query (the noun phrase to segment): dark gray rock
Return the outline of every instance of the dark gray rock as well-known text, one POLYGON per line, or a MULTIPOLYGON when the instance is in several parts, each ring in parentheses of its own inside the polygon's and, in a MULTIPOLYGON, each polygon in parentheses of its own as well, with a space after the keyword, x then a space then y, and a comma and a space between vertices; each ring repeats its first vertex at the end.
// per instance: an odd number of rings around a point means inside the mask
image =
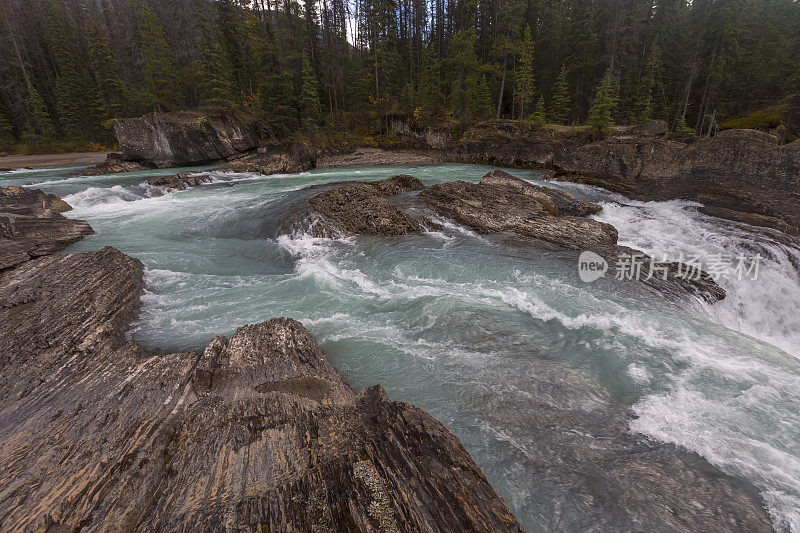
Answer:
POLYGON ((666 276, 647 278, 653 259, 643 253, 617 244, 617 231, 612 225, 584 217, 601 211, 599 205, 582 201, 567 193, 534 185, 500 170, 495 170, 484 176, 478 184, 461 181, 435 185, 420 193, 418 198, 440 214, 472 228, 480 233, 510 233, 523 239, 553 249, 590 250, 600 254, 611 264, 616 264, 620 258, 637 254, 644 274, 639 280, 663 295, 674 297, 695 295, 711 303, 725 298, 725 292, 706 272, 698 272, 696 276, 682 276, 687 270, 677 263, 664 264, 666 276))
POLYGON ((86 176, 101 175, 125 172, 148 170, 154 167, 151 165, 145 164, 135 161, 125 160, 123 154, 111 152, 107 156, 104 162, 80 171, 74 173, 74 175, 82 175, 86 176))
POLYGON ((0 188, 0 271, 14 266, 34 258, 49 254, 62 249, 88 235, 93 233, 91 228, 85 221, 65 218, 61 213, 72 209, 69 205, 58 197, 38 190, 15 187, 0 188))
POLYGON ((204 183, 208 183, 212 181, 211 175, 205 174, 190 176, 185 173, 176 173, 178 174, 153 177, 145 180, 148 185, 165 189, 166 190, 184 190, 204 183))
POLYGON ((257 122, 248 117, 235 115, 208 115, 197 112, 184 111, 172 113, 152 113, 136 118, 119 119, 114 121, 113 128, 125 160, 138 162, 146 166, 163 168, 167 167, 204 164, 226 160, 241 153, 256 149, 262 140, 257 122))
POLYGON ((315 168, 317 156, 316 150, 308 144, 303 142, 294 142, 286 144, 260 147, 257 151, 239 157, 229 162, 225 168, 237 172, 252 172, 267 175, 279 173, 291 173, 305 171, 315 168))
POLYGON ((384 180, 369 182, 348 182, 343 186, 339 186, 311 197, 308 201, 313 209, 311 229, 314 234, 328 237, 336 235, 405 235, 410 232, 424 231, 419 222, 390 203, 387 198, 405 192, 426 188, 418 179, 407 175, 396 175, 384 180))
POLYGON ((449 159, 460 161, 505 166, 540 167, 549 165, 555 152, 563 147, 575 144, 575 139, 541 129, 529 130, 521 130, 518 122, 511 120, 494 120, 476 124, 467 130, 453 148, 449 150, 449 159))
POLYGON ((136 315, 144 288, 141 263, 109 247, 96 252, 41 258, 0 275, 0 464, 0 527, 5 531, 28 530, 227 531, 523 531, 456 437, 437 421, 412 405, 390 401, 378 385, 355 394, 299 322, 283 318, 241 328, 229 339, 217 336, 202 353, 157 354, 125 340, 125 331, 136 315))
MULTIPOLYGON (((562 178, 598 185, 638 199, 661 200, 680 198, 698 201, 709 207, 744 213, 740 218, 752 214, 778 219, 796 230, 800 224, 800 211, 797 207, 800 196, 800 145, 798 141, 779 147, 776 137, 753 130, 727 130, 714 137, 700 140, 690 145, 658 138, 633 138, 611 139, 581 147, 567 147, 557 153, 553 161, 562 178)), ((762 222, 769 223, 769 218, 762 218, 762 222)))

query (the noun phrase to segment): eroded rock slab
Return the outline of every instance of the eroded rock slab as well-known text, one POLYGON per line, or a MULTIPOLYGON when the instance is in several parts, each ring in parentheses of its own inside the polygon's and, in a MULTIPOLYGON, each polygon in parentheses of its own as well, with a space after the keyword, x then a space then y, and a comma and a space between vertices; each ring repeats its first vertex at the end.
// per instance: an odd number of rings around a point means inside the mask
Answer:
POLYGON ((0 271, 14 266, 36 257, 47 255, 65 248, 85 236, 93 233, 91 228, 85 221, 65 218, 61 213, 72 209, 69 205, 58 197, 38 190, 16 187, 0 188, 0 271))
POLYGON ((123 154, 111 152, 107 155, 105 161, 93 166, 73 174, 87 176, 102 175, 126 172, 148 170, 154 168, 154 166, 135 161, 125 160, 123 154))
POLYGON ((416 190, 421 190, 426 187, 415 177, 406 175, 396 175, 384 180, 369 182, 348 182, 344 185, 315 195, 308 200, 317 218, 312 226, 312 231, 319 236, 348 235, 403 235, 423 229, 419 222, 390 203, 387 197, 416 190))
POLYGON ((592 246, 617 244, 617 230, 609 224, 585 218, 587 214, 599 212, 601 206, 582 201, 566 193, 536 186, 501 171, 493 171, 482 178, 479 184, 460 181, 434 185, 421 193, 418 198, 435 209, 439 214, 453 219, 482 233, 513 232, 519 235, 561 247, 580 249, 592 246))
POLYGON ((800 197, 800 141, 781 146, 773 136, 753 130, 727 130, 710 139, 702 139, 690 145, 658 138, 641 138, 635 137, 611 139, 581 147, 567 147, 557 152, 552 162, 565 179, 594 184, 623 193, 634 198, 648 200, 663 200, 682 198, 701 202, 712 208, 745 213, 731 218, 747 218, 749 213, 764 216, 761 221, 779 229, 782 223, 770 224, 770 217, 779 219, 796 230, 800 224, 800 211, 797 207, 800 197))
POLYGON ((707 273, 698 271, 696 275, 684 276, 686 269, 678 263, 655 264, 653 259, 641 252, 617 244, 617 231, 612 225, 585 217, 600 211, 602 206, 580 200, 567 193, 529 183, 500 170, 494 170, 483 177, 478 184, 461 181, 435 185, 420 193, 418 198, 433 208, 438 214, 450 218, 481 233, 509 233, 554 249, 590 250, 600 254, 610 264, 615 264, 622 258, 637 257, 642 274, 637 280, 665 295, 680 297, 690 293, 713 303, 724 298, 726 293, 707 273), (659 276, 647 276, 651 272, 659 272, 659 276))
POLYGON ((378 385, 356 394, 330 364, 307 331, 295 320, 279 319, 241 328, 229 339, 216 337, 202 353, 154 354, 125 339, 125 331, 137 313, 143 288, 141 263, 109 247, 95 252, 37 259, 0 275, 0 386, 0 526, 1 530, 250 531, 453 531, 522 531, 518 523, 457 439, 435 419, 411 405, 390 401, 378 385))
POLYGON ((237 172, 251 172, 266 175, 281 173, 290 173, 306 171, 315 168, 317 157, 315 149, 306 143, 300 142, 295 142, 283 145, 259 147, 256 151, 236 158, 230 161, 225 168, 237 172))
POLYGON ((146 183, 151 186, 162 188, 166 190, 184 190, 205 183, 209 183, 213 180, 209 174, 191 175, 184 173, 176 173, 178 174, 153 177, 146 180, 146 183))

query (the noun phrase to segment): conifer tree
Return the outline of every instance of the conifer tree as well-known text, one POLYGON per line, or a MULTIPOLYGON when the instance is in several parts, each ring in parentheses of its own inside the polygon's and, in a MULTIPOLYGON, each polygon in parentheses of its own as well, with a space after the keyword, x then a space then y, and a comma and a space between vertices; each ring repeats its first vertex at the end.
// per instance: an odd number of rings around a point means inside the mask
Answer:
POLYGON ((516 74, 515 96, 520 108, 520 120, 525 116, 525 112, 528 104, 532 104, 535 90, 535 52, 534 43, 529 26, 526 26, 523 38, 520 44, 520 57, 516 74))
POLYGON ((314 76, 310 61, 304 54, 302 62, 301 83, 299 106, 302 128, 307 131, 313 131, 317 129, 320 116, 319 101, 319 93, 316 79, 314 76))
POLYGON ((90 65, 96 83, 100 109, 101 121, 126 116, 129 112, 129 96, 126 88, 119 76, 114 55, 109 46, 108 41, 99 26, 94 22, 90 22, 87 26, 85 31, 87 40, 90 65))
POLYGON ((48 137, 55 135, 55 128, 46 106, 37 89, 30 83, 27 88, 27 94, 26 103, 28 114, 28 126, 25 131, 30 135, 48 137))
POLYGON ((616 110, 618 101, 617 90, 617 85, 609 68, 604 76, 596 92, 595 97, 589 112, 589 116, 588 125, 592 126, 602 133, 607 132, 614 124, 614 114, 616 110))
POLYGON ((534 122, 540 124, 544 124, 546 121, 546 113, 544 101, 541 96, 537 99, 537 103, 532 114, 528 117, 534 122))
POLYGON ((561 69, 554 85, 551 117, 558 124, 567 124, 571 112, 570 91, 568 76, 568 71, 565 64, 561 69))
POLYGON ((221 42, 221 36, 216 25, 210 26, 203 21, 203 32, 202 45, 198 68, 198 100, 201 107, 213 111, 224 111, 232 108, 236 100, 234 85, 231 80, 235 78, 221 42))
POLYGON ((143 90, 146 101, 151 109, 161 109, 170 110, 178 108, 181 100, 180 96, 181 92, 178 82, 178 72, 170 49, 166 41, 164 31, 155 12, 146 3, 140 3, 141 29, 141 48, 143 64, 143 75, 144 79, 143 90))

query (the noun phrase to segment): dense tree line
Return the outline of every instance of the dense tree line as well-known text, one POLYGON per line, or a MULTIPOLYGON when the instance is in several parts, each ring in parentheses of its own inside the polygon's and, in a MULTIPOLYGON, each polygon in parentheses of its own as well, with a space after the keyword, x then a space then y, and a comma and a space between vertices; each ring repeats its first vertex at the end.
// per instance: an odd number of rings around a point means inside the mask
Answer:
POLYGON ((324 128, 378 128, 391 113, 443 121, 472 121, 499 117, 607 127, 613 122, 628 123, 663 117, 674 129, 707 132, 728 119, 746 117, 733 125, 770 125, 791 136, 800 117, 800 2, 789 0, 400 0, 0 0, 0 137, 29 140, 57 137, 102 140, 111 118, 139 115, 154 110, 202 109, 246 112, 256 116, 275 137, 324 128))

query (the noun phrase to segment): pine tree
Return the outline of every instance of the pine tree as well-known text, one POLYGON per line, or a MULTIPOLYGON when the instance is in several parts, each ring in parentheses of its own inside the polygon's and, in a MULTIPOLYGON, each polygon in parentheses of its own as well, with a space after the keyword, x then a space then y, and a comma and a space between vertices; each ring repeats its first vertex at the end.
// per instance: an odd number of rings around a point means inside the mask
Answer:
POLYGON ((9 118, 7 110, 4 105, 0 102, 0 140, 10 140, 14 135, 14 128, 12 123, 9 118))
POLYGON ((534 111, 529 118, 534 122, 540 124, 544 124, 546 121, 546 113, 544 101, 542 97, 540 96, 537 101, 537 103, 534 111))
POLYGON ((565 64, 561 69, 555 83, 553 91, 553 97, 551 109, 551 116, 554 122, 558 124, 567 124, 571 112, 570 91, 568 76, 568 71, 565 64))
POLYGON ((199 104, 202 108, 213 111, 224 111, 233 108, 236 100, 234 87, 232 70, 222 46, 220 33, 215 25, 210 27, 204 21, 201 53, 197 70, 199 74, 198 81, 198 98, 199 104))
POLYGON ((109 46, 108 41, 99 26, 92 21, 86 28, 86 35, 91 69, 98 89, 99 103, 101 109, 102 121, 127 115, 129 111, 129 97, 127 89, 121 80, 117 70, 115 57, 109 46))
POLYGON ((534 54, 535 52, 534 43, 529 26, 526 26, 523 38, 519 46, 520 53, 520 57, 516 74, 515 97, 520 106, 520 121, 525 115, 526 105, 533 102, 535 87, 535 73, 534 54))
POLYGON ((178 75, 171 51, 166 41, 164 31, 155 12, 146 3, 140 3, 141 29, 141 48, 143 64, 144 90, 144 95, 149 108, 171 110, 180 107, 181 91, 178 82, 178 75))
POLYGON ((602 133, 607 132, 614 124, 614 114, 617 108, 618 98, 617 94, 618 86, 610 70, 608 70, 601 81, 589 112, 589 119, 587 123, 602 133))
POLYGON ((320 117, 319 94, 317 83, 308 57, 304 55, 302 60, 301 77, 301 85, 299 101, 299 106, 302 128, 307 131, 313 131, 317 129, 320 117))
POLYGON ((25 131, 30 135, 48 137, 55 135, 55 128, 46 106, 37 89, 32 84, 27 86, 27 96, 26 101, 28 121, 28 126, 25 131))

